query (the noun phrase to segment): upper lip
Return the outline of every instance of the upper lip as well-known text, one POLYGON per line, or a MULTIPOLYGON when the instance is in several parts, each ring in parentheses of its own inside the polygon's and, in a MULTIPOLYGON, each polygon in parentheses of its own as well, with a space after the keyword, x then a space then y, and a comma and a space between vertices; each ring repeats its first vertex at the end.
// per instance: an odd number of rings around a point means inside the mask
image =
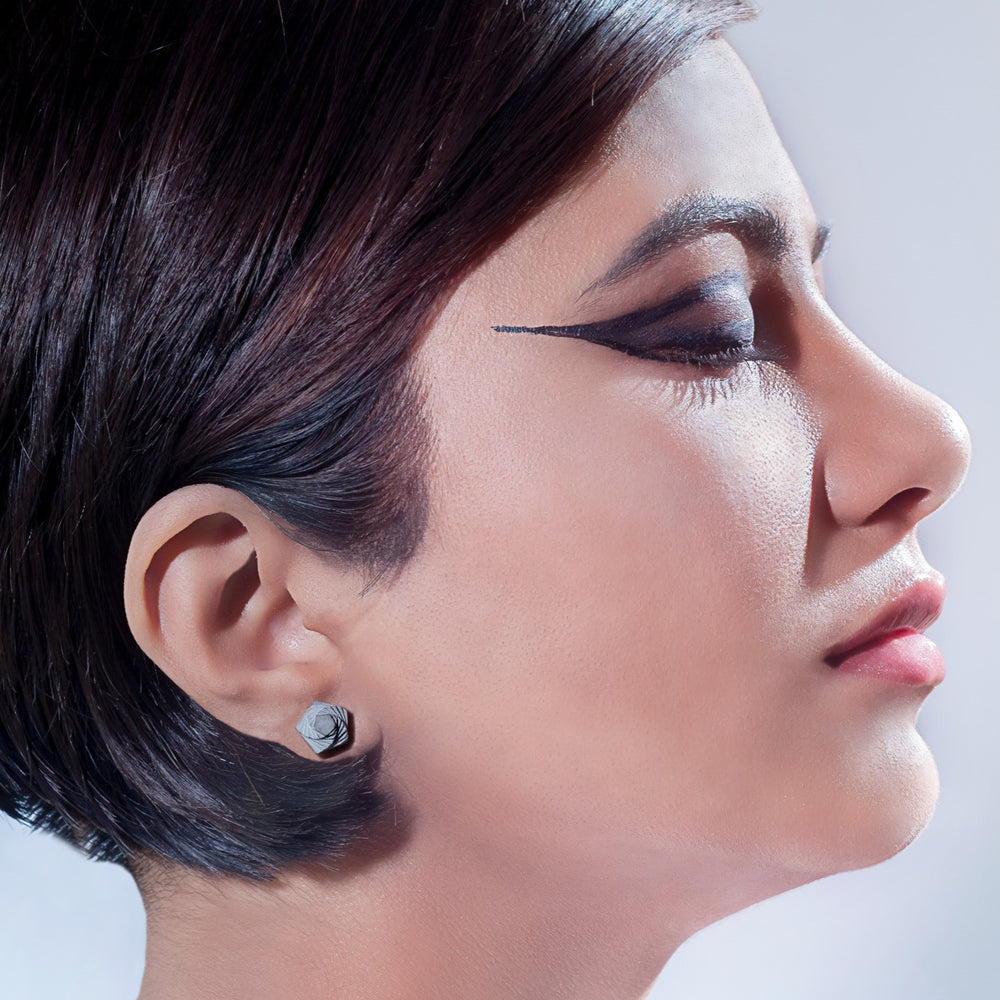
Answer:
POLYGON ((889 600, 874 617, 871 621, 848 639, 832 647, 824 657, 824 661, 834 667, 853 652, 865 645, 897 631, 904 629, 923 631, 940 616, 945 594, 945 587, 942 579, 924 578, 913 583, 901 594, 889 600))

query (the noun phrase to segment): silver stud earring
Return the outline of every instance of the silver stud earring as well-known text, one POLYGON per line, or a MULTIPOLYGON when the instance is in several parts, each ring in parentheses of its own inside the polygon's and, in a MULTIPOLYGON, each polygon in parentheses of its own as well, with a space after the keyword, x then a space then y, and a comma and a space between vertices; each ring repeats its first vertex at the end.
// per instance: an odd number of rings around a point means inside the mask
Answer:
POLYGON ((344 744, 349 741, 348 712, 344 707, 316 701, 309 708, 296 725, 297 730, 316 753, 321 753, 344 744))

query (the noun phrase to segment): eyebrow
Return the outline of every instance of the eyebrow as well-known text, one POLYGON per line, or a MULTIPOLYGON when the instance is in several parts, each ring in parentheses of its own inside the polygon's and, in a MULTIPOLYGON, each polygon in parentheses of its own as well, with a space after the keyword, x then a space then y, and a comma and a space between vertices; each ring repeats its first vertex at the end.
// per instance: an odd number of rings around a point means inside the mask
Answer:
MULTIPOLYGON (((701 195, 692 195, 670 206, 647 225, 604 274, 586 288, 581 296, 616 283, 636 273, 671 250, 713 233, 728 231, 771 263, 777 263, 790 251, 791 243, 785 223, 770 209, 752 201, 701 195)), ((811 249, 813 263, 825 252, 831 231, 827 225, 817 226, 811 249)))
POLYGON ((827 224, 818 224, 814 238, 811 253, 811 259, 814 264, 824 256, 828 248, 831 235, 831 227, 827 224))

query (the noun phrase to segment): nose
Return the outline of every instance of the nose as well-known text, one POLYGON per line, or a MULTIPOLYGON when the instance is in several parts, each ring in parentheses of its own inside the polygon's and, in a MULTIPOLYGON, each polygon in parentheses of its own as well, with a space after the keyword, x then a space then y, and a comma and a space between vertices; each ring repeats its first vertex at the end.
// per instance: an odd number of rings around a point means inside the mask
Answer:
POLYGON ((955 493, 967 472, 971 447, 968 430, 956 411, 937 396, 906 379, 874 354, 836 320, 836 327, 822 356, 816 359, 822 417, 817 472, 832 519, 841 527, 884 526, 894 534, 903 535, 955 493))

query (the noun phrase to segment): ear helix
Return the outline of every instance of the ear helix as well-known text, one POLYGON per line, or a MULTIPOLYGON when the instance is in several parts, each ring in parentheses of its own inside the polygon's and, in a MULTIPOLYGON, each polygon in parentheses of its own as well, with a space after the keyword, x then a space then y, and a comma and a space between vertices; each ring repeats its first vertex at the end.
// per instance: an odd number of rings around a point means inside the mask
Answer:
POLYGON ((313 750, 318 754, 344 746, 350 741, 349 724, 349 714, 346 708, 319 701, 315 701, 304 714, 297 724, 296 729, 313 750))

